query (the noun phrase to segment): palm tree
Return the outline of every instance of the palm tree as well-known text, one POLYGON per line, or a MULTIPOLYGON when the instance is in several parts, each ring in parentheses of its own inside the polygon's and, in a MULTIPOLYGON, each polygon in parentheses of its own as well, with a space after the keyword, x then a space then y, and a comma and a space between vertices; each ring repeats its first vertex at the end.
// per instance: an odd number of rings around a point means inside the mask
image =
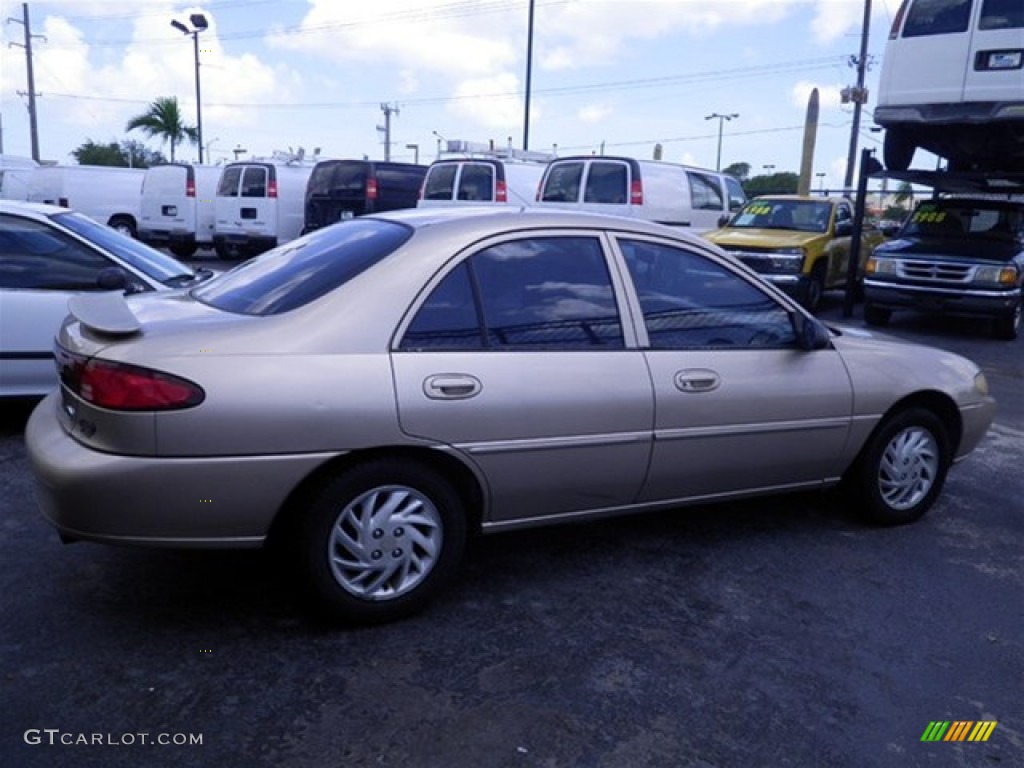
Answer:
POLYGON ((173 163, 175 157, 175 145, 188 139, 194 145, 198 140, 198 129, 193 126, 187 126, 183 122, 180 108, 176 97, 161 97, 152 102, 146 112, 129 119, 125 130, 130 131, 137 128, 143 130, 148 137, 158 137, 170 144, 170 159, 173 163))

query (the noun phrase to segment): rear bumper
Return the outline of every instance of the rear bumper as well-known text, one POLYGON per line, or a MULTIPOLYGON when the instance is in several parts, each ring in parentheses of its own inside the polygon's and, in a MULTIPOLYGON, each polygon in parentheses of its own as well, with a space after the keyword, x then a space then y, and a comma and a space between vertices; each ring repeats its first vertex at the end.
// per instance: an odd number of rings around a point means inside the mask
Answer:
POLYGON ((913 309, 918 311, 981 316, 997 316, 1012 313, 1021 300, 1021 289, 1005 291, 960 290, 910 285, 901 285, 865 278, 865 301, 883 308, 894 309, 913 309))
POLYGON ((198 241, 194 232, 176 231, 153 229, 137 229, 138 239, 150 245, 157 247, 183 246, 188 247, 198 247, 198 241))
POLYGON ((224 548, 257 547, 264 542, 272 522, 291 491, 317 467, 336 454, 171 458, 126 456, 103 453, 85 447, 67 435, 57 419, 58 396, 52 393, 35 408, 25 429, 25 440, 36 484, 36 498, 42 514, 66 538, 91 540, 105 543, 184 548, 224 548))
POLYGON ((909 124, 935 125, 987 124, 996 121, 1022 122, 1021 111, 1024 107, 1024 102, 1018 101, 1009 102, 969 102, 950 104, 919 104, 884 106, 877 106, 873 113, 874 122, 884 127, 909 124))
POLYGON ((272 249, 278 245, 278 241, 276 237, 261 235, 251 235, 243 233, 233 233, 229 234, 214 234, 213 243, 216 248, 229 249, 235 248, 246 251, 261 252, 272 249))

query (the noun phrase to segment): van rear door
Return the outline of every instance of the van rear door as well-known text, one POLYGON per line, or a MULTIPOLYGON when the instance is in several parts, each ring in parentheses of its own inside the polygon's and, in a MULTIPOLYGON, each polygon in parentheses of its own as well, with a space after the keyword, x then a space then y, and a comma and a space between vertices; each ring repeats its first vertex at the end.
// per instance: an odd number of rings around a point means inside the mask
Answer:
POLYGON ((971 43, 972 0, 905 0, 894 23, 884 54, 880 86, 880 106, 920 104, 946 104, 960 102, 963 98, 965 79, 964 61, 968 61, 971 43))
POLYGON ((190 166, 174 164, 169 164, 148 168, 143 179, 139 235, 144 241, 164 245, 168 242, 172 233, 184 234, 195 233, 196 211, 195 182, 194 172, 190 166), (189 197, 189 188, 193 193, 189 197))
POLYGON ((333 224, 339 221, 372 212, 368 202, 367 182, 372 173, 368 161, 347 161, 320 161, 313 170, 307 184, 305 215, 305 229, 309 231, 333 224))
POLYGON ((971 42, 971 56, 967 62, 966 83, 966 95, 971 101, 988 102, 1019 102, 1024 91, 1024 0, 982 0, 971 42))
POLYGON ((226 235, 229 242, 259 238, 277 238, 277 180, 275 167, 268 163, 251 163, 226 167, 222 174, 216 197, 216 230, 218 234, 226 235))

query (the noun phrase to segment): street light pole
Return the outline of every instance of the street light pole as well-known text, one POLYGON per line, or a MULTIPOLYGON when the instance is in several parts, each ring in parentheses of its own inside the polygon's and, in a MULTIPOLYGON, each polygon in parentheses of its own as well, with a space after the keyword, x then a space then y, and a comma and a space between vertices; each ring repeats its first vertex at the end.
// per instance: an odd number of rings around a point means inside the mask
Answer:
POLYGON ((198 34, 208 28, 208 22, 204 14, 196 13, 190 15, 191 29, 177 20, 172 20, 171 25, 185 34, 193 36, 195 79, 198 148, 199 164, 203 164, 203 138, 201 108, 200 61, 198 42, 198 34))
POLYGON ((713 113, 705 117, 705 120, 718 119, 719 123, 718 132, 718 137, 716 163, 716 170, 721 171, 721 155, 723 128, 724 122, 740 117, 738 113, 723 114, 713 113))

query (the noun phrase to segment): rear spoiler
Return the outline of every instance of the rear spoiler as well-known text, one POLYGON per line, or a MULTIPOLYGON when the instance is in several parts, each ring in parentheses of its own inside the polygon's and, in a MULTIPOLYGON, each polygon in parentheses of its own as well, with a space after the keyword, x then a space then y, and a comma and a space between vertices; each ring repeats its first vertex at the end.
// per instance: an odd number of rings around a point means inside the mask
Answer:
POLYGON ((126 302, 124 294, 120 291, 111 291, 96 293, 84 293, 71 297, 67 303, 70 314, 83 325, 94 331, 105 335, 118 336, 128 336, 141 332, 142 326, 126 302))

